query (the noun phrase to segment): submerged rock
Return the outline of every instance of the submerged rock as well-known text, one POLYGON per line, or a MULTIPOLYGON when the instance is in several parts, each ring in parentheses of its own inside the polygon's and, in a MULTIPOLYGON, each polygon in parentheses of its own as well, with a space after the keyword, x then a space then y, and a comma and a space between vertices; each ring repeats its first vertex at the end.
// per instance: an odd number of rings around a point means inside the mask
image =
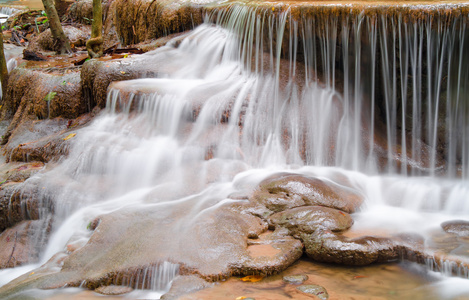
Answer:
POLYGON ((177 299, 181 296, 190 293, 198 291, 210 287, 215 283, 210 283, 199 277, 194 275, 187 275, 185 276, 178 276, 172 281, 170 290, 161 297, 161 299, 168 300, 177 299))
POLYGON ((355 212, 359 208, 363 201, 363 197, 356 191, 352 189, 324 179, 295 174, 284 173, 271 176, 260 183, 258 188, 251 197, 251 202, 262 204, 273 212, 277 212, 296 207, 305 205, 316 206, 318 205, 337 209, 349 213, 355 212))
POLYGON ((289 275, 283 277, 283 281, 290 284, 301 284, 307 280, 308 280, 308 276, 306 275, 289 275))

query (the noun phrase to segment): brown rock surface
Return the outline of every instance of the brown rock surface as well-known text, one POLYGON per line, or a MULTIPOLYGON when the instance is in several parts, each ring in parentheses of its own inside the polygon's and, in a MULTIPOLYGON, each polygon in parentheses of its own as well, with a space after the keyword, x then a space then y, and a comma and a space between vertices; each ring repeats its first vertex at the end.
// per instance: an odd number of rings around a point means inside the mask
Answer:
POLYGON ((305 246, 305 250, 308 256, 317 261, 349 265, 365 265, 373 263, 386 262, 397 260, 399 257, 399 251, 394 242, 390 238, 385 238, 368 236, 352 239, 348 239, 328 231, 318 231, 313 234, 302 234, 301 238, 305 246))
POLYGON ((37 231, 48 229, 44 227, 45 222, 37 220, 35 221, 23 221, 15 226, 4 231, 0 235, 0 269, 7 268, 12 268, 27 263, 35 261, 39 254, 39 249, 44 243, 44 239, 46 232, 42 233, 37 231))
POLYGON ((287 210, 274 214, 269 217, 270 222, 277 226, 281 226, 289 229, 291 234, 296 237, 299 237, 301 233, 313 233, 318 230, 343 231, 348 229, 352 226, 353 221, 349 214, 343 212, 332 208, 317 206, 303 206, 287 210))
MULTIPOLYGON (((27 48, 28 50, 39 51, 58 51, 57 45, 54 42, 50 29, 47 29, 31 40, 27 48)), ((86 42, 90 37, 90 28, 82 26, 80 29, 74 26, 63 26, 64 33, 69 39, 71 46, 72 44, 77 47, 85 46, 86 42)))
POLYGON ((316 205, 334 208, 349 213, 356 211, 360 206, 363 201, 363 197, 357 192, 352 189, 327 180, 311 177, 296 174, 282 173, 270 177, 261 182, 258 188, 251 197, 250 201, 261 204, 274 212, 278 212, 287 209, 305 205, 315 206, 316 205))
POLYGON ((441 226, 445 232, 450 233, 452 233, 462 237, 469 237, 469 221, 461 220, 451 220, 453 221, 448 221, 441 224, 441 226))
POLYGON ((102 286, 95 289, 96 292, 103 295, 120 295, 132 292, 133 290, 132 288, 125 286, 120 286, 110 285, 108 286, 102 286))
POLYGON ((214 285, 213 283, 210 283, 199 277, 194 275, 188 275, 184 276, 177 276, 172 282, 170 290, 160 298, 165 300, 178 299, 180 296, 198 291, 214 285))

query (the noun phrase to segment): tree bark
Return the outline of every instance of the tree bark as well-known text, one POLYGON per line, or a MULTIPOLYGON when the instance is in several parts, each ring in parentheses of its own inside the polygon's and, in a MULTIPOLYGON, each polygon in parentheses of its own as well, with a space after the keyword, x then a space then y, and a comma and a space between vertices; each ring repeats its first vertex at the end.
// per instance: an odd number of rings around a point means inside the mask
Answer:
POLYGON ((102 26, 103 28, 102 21, 102 5, 101 0, 93 0, 93 16, 92 27, 91 38, 87 41, 86 46, 88 53, 90 58, 95 58, 103 56, 103 47, 102 26))
POLYGON ((71 48, 69 40, 65 34, 62 27, 61 23, 54 5, 54 0, 42 0, 49 22, 51 30, 52 35, 54 39, 58 50, 57 52, 58 54, 71 53, 71 48))
POLYGON ((2 90, 2 98, 3 100, 6 94, 8 81, 8 71, 4 52, 3 37, 3 33, 1 29, 0 30, 0 75, 2 90))

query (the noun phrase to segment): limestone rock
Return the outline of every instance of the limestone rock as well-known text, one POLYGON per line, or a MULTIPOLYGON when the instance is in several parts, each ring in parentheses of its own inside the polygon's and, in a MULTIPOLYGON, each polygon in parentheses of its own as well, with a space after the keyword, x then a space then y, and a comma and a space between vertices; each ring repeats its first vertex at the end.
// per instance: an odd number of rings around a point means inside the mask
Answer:
POLYGON ((32 122, 43 119, 51 119, 59 117, 70 119, 74 119, 85 113, 91 109, 82 97, 80 74, 76 68, 67 68, 58 70, 38 69, 31 69, 20 67, 16 67, 10 74, 9 80, 15 81, 15 85, 9 85, 7 91, 8 97, 2 108, 0 117, 4 120, 11 120, 9 125, 5 133, 2 143, 6 143, 13 132, 20 124, 27 122, 32 122))
MULTIPOLYGON (((27 186, 20 183, 6 183, 0 190, 0 232, 24 220, 38 220, 40 215, 40 207, 38 199, 38 191, 36 186, 32 185, 27 186)), ((44 203, 44 207, 48 207, 48 204, 44 203)))
POLYGON ((121 295, 132 292, 133 290, 133 288, 126 286, 122 286, 111 285, 107 286, 103 286, 99 287, 94 291, 96 292, 103 295, 121 295))
POLYGON ((30 177, 44 168, 44 163, 40 162, 32 162, 28 163, 24 163, 7 171, 5 175, 7 176, 6 181, 7 182, 23 182, 30 177))
POLYGON ((451 220, 453 221, 448 221, 441 224, 441 226, 445 232, 455 234, 461 237, 469 237, 469 221, 461 220, 451 220))
POLYGON ((393 261, 398 259, 399 255, 398 249, 391 239, 385 238, 368 236, 352 239, 348 239, 328 231, 320 231, 313 234, 302 234, 301 237, 305 246, 306 252, 308 256, 317 261, 349 265, 367 265, 372 263, 393 261))
POLYGON ((278 212, 287 209, 305 205, 315 206, 316 205, 334 208, 349 213, 355 212, 360 206, 363 201, 363 197, 356 191, 348 187, 343 186, 333 182, 318 178, 305 176, 296 174, 282 173, 270 177, 261 182, 258 188, 251 197, 251 202, 262 204, 274 212, 278 212))
POLYGON ((43 221, 38 220, 34 221, 22 221, 13 227, 6 230, 0 235, 0 260, 0 269, 7 268, 12 268, 16 266, 21 265, 35 261, 38 257, 39 253, 39 248, 44 244, 47 233, 44 226, 47 224, 43 221), (36 239, 33 238, 34 235, 40 238, 36 239))
POLYGON ((213 283, 210 283, 199 277, 194 275, 188 275, 184 276, 177 276, 172 282, 170 290, 160 298, 166 300, 177 299, 182 295, 198 291, 199 290, 207 288, 213 285, 213 283))
POLYGON ((328 230, 335 232, 347 230, 352 226, 353 221, 349 214, 343 212, 332 208, 317 206, 302 206, 280 212, 269 217, 270 221, 277 226, 287 227, 294 236, 298 236, 302 233, 312 233, 319 229, 328 230))
POLYGON ((304 293, 316 296, 317 297, 322 300, 327 300, 329 297, 327 290, 323 287, 318 285, 304 285, 297 287, 297 291, 298 290, 304 293))
POLYGON ((289 275, 283 277, 283 281, 290 284, 301 284, 308 280, 308 276, 306 275, 289 275))
MULTIPOLYGON (((41 51, 55 51, 59 50, 54 42, 51 31, 50 29, 47 29, 32 40, 28 46, 28 50, 41 51)), ((76 27, 72 26, 63 26, 64 33, 69 39, 70 43, 77 47, 85 46, 86 42, 90 37, 90 28, 84 27, 80 29, 76 27)))
POLYGON ((66 18, 71 21, 77 22, 90 25, 93 18, 92 7, 92 0, 80 0, 78 1, 74 1, 68 8, 66 12, 66 18))

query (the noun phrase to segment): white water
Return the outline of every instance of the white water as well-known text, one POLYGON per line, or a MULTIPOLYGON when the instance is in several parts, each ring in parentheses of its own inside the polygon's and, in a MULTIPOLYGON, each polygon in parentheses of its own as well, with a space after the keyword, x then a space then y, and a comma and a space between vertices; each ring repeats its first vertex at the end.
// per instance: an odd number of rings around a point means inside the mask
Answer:
MULTIPOLYGON (((362 136, 370 136, 361 127, 362 121, 356 112, 361 110, 361 105, 350 108, 352 101, 334 90, 333 80, 323 86, 307 78, 300 86, 293 82, 281 82, 280 56, 271 57, 272 65, 260 71, 264 63, 259 50, 263 48, 260 41, 252 38, 249 43, 240 43, 236 26, 242 27, 244 23, 229 19, 236 29, 227 30, 218 26, 204 25, 196 29, 176 48, 171 44, 137 58, 135 64, 144 63, 147 68, 153 64, 159 77, 114 84, 109 94, 107 109, 89 126, 78 131, 76 137, 71 138, 71 154, 54 169, 31 178, 25 183, 42 187, 42 199, 52 199, 55 208, 53 230, 47 246, 42 253, 40 264, 45 263, 56 253, 65 251, 68 245, 83 246, 92 234, 85 227, 97 217, 115 212, 160 205, 162 209, 174 207, 180 203, 195 203, 173 231, 175 243, 179 233, 195 218, 216 207, 234 201, 227 197, 233 193, 247 194, 264 178, 275 172, 288 171, 327 178, 355 189, 364 195, 366 200, 362 210, 354 216, 355 228, 425 233, 438 229, 441 222, 453 219, 469 219, 469 184, 467 179, 433 177, 433 170, 424 177, 410 177, 392 172, 393 168, 385 169, 390 173, 378 175, 379 168, 374 151, 365 151, 362 136), (251 44, 257 45, 258 49, 243 50, 251 44), (251 66, 251 52, 255 59, 251 66)), ((163 263, 162 267, 147 272, 154 272, 152 290, 165 291, 178 271, 176 266, 163 263)), ((0 271, 1 285, 36 267, 36 265, 0 271)), ((455 294, 468 292, 461 287, 468 282, 442 279, 439 283, 441 290, 451 287, 455 294)), ((278 29, 272 26, 272 33, 280 40, 287 15, 282 15, 278 29)), ((239 16, 255 24, 255 16, 240 12, 239 16)), ((388 159, 397 155, 388 146, 388 159)), ((393 146, 395 132, 388 136, 393 146)))

